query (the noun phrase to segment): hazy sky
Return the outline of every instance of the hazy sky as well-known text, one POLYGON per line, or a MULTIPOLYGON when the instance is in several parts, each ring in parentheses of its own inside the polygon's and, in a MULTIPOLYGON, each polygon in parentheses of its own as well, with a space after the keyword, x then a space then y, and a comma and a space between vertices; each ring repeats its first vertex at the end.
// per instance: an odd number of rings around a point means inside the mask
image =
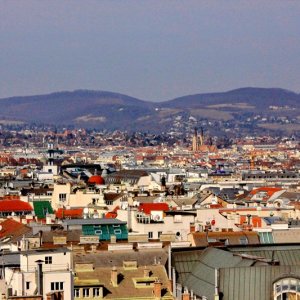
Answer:
POLYGON ((84 0, 78 1, 50 0, 46 1, 18 0, 0 0, 0 97, 38 94, 64 90, 90 89, 120 92, 146 100, 164 100, 183 95, 215 91, 223 91, 245 86, 280 87, 300 92, 300 1, 278 0, 222 0, 218 1, 184 0, 118 0, 84 0))

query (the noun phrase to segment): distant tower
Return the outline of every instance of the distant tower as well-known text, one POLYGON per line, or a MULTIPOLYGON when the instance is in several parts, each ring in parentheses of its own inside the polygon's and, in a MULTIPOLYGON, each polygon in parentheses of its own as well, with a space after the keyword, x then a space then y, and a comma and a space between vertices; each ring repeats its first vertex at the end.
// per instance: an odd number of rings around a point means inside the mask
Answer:
POLYGON ((195 152, 199 150, 198 136, 197 129, 195 126, 194 130, 194 134, 192 140, 192 151, 195 152))
POLYGON ((200 137, 200 146, 204 145, 204 132, 202 127, 201 126, 200 137))

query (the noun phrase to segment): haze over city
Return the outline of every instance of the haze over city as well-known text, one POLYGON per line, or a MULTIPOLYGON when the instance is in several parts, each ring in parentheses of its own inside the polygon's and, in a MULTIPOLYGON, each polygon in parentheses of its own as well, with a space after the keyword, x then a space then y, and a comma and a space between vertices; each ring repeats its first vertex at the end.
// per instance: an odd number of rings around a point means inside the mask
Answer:
POLYGON ((145 1, 29 1, 0 1, 0 97, 40 94, 64 90, 87 89, 113 91, 152 101, 165 100, 188 94, 223 91, 246 86, 269 87, 279 87, 299 92, 300 62, 299 50, 300 46, 300 1, 294 1, 145 1))
POLYGON ((300 50, 300 1, 254 0, 185 0, 80 0, 64 1, 0 0, 0 300, 282 300, 300 300, 300 50))

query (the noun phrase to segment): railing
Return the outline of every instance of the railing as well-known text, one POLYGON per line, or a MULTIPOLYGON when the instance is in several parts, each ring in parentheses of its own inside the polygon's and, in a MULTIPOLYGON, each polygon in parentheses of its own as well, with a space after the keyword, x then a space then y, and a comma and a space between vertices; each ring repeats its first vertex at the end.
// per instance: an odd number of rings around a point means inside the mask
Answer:
MULTIPOLYGON (((61 271, 68 271, 70 270, 70 266, 67 262, 67 264, 43 264, 42 267, 42 271, 44 272, 61 271)), ((28 272, 33 272, 37 271, 37 266, 36 264, 34 265, 28 265, 26 269, 26 265, 25 268, 22 270, 26 270, 28 272)))

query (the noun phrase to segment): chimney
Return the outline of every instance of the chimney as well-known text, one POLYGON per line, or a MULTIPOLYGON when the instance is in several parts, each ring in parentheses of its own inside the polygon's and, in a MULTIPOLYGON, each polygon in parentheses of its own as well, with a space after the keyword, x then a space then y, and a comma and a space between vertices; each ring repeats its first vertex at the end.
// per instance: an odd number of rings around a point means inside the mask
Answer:
POLYGON ((42 239, 43 233, 41 229, 39 232, 39 245, 41 248, 42 244, 42 239))
POLYGON ((190 233, 192 233, 196 231, 195 228, 195 224, 194 223, 190 223, 190 233))
POLYGON ((52 300, 52 292, 51 294, 50 292, 46 294, 46 300, 52 300))
POLYGON ((153 290, 154 296, 155 298, 159 298, 159 299, 161 298, 161 294, 162 284, 160 280, 156 280, 154 283, 154 292, 153 290))
POLYGON ((143 277, 150 277, 150 269, 146 266, 145 265, 143 277))
POLYGON ((190 300, 190 298, 191 300, 190 295, 187 288, 185 286, 184 293, 182 295, 182 300, 190 300))
POLYGON ((118 285, 118 275, 117 268, 114 266, 111 271, 111 282, 114 287, 117 287, 118 285))
POLYGON ((247 224, 250 225, 251 225, 251 214, 247 214, 247 221, 248 219, 247 224))
POLYGON ((38 260, 34 262, 38 263, 37 264, 37 283, 38 291, 38 295, 43 295, 43 278, 42 265, 44 261, 40 260, 38 260))

